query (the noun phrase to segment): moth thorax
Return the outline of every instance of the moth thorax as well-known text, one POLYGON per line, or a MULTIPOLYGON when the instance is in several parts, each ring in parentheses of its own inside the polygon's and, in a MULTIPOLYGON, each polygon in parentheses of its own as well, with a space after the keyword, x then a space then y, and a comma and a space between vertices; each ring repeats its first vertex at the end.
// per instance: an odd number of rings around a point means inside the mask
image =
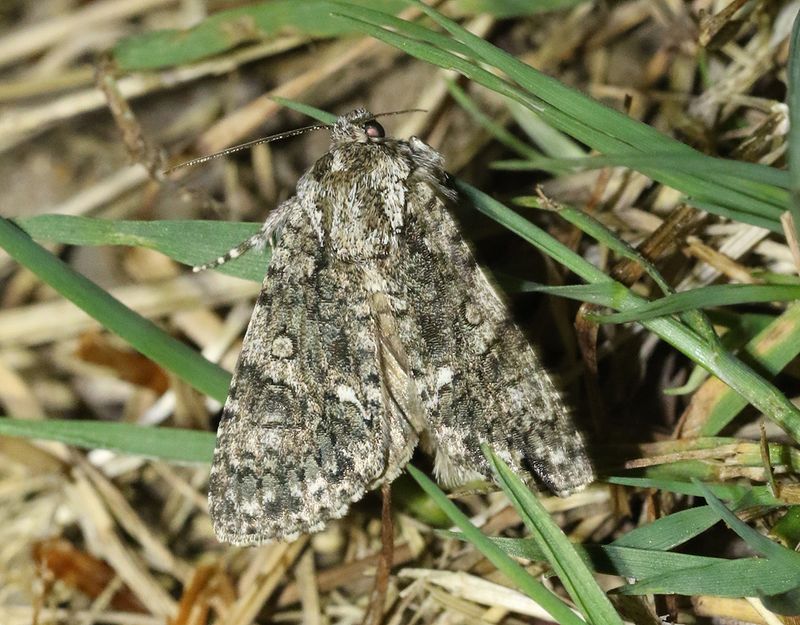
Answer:
POLYGON ((387 219, 368 219, 357 217, 351 220, 336 220, 332 222, 329 232, 328 242, 333 253, 340 259, 357 262, 384 257, 391 253, 397 244, 398 228, 394 228, 387 219))
POLYGON ((324 222, 326 226, 328 242, 336 256, 344 260, 358 261, 384 257, 393 251, 402 232, 405 218, 405 188, 400 183, 389 191, 385 181, 377 177, 374 172, 369 170, 353 177, 347 184, 332 185, 328 200, 325 204, 324 222))

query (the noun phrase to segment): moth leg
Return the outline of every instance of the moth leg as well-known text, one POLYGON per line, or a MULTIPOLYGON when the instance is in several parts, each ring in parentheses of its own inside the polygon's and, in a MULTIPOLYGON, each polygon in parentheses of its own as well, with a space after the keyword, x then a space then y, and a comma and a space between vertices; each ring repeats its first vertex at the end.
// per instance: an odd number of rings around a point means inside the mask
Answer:
POLYGON ((193 266, 193 272, 199 272, 218 267, 231 260, 236 259, 252 249, 262 250, 268 245, 274 247, 276 236, 285 222, 290 211, 297 205, 293 198, 282 203, 272 212, 268 216, 259 232, 253 235, 213 261, 200 265, 193 266))

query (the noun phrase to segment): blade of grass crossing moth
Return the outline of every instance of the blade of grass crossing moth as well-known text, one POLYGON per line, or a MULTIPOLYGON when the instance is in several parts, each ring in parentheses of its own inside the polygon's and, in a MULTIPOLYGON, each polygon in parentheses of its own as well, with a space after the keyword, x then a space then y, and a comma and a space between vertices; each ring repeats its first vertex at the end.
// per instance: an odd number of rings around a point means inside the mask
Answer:
POLYGON ((143 354, 199 390, 220 401, 226 398, 231 375, 215 364, 208 361, 197 352, 160 329, 155 324, 134 312, 91 281, 74 271, 65 263, 31 240, 29 236, 8 220, 0 217, 0 246, 16 260, 108 329, 118 335, 143 354))
POLYGON ((526 571, 479 530, 436 485, 420 471, 411 465, 407 465, 407 470, 429 496, 434 500, 450 519, 463 533, 466 539, 471 543, 499 570, 504 573, 515 586, 535 601, 559 623, 563 625, 586 625, 583 621, 560 599, 526 571))
MULTIPOLYGON (((666 341, 729 385, 793 436, 796 440, 800 440, 800 411, 780 390, 734 356, 723 349, 714 341, 710 342, 680 322, 670 317, 659 317, 641 322, 643 326, 666 341)), ((479 190, 457 179, 455 185, 458 191, 478 209, 520 236, 588 282, 597 284, 606 283, 618 283, 536 226, 479 190)), ((647 301, 628 290, 616 305, 621 310, 632 310, 647 301)))
POLYGON ((215 441, 214 433, 177 428, 140 426, 127 423, 105 422, 91 420, 70 420, 50 419, 34 420, 7 418, 0 418, 0 435, 54 441, 89 449, 101 448, 132 455, 154 458, 177 463, 211 463, 215 441))
POLYGON ((568 539, 536 498, 524 484, 488 446, 483 444, 482 448, 500 484, 536 541, 571 597, 590 623, 597 625, 622 625, 622 621, 581 557, 568 539))

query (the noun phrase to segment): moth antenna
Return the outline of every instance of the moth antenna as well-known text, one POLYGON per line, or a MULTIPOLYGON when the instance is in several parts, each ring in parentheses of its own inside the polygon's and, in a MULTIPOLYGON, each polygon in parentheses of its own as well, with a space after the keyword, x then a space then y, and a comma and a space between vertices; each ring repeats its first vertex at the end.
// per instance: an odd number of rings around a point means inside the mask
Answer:
POLYGON ((200 164, 216 158, 228 155, 257 145, 293 137, 308 132, 316 130, 330 128, 331 126, 327 124, 316 124, 253 140, 245 143, 230 147, 218 152, 196 158, 165 169, 163 173, 168 174, 180 169, 200 164))

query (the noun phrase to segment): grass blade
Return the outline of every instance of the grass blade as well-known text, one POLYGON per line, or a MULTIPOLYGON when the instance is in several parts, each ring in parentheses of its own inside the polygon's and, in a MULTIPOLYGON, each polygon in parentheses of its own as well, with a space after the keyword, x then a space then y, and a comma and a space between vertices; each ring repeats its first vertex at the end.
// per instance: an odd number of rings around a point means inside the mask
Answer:
POLYGON ((600 323, 620 323, 637 322, 687 311, 712 307, 763 302, 792 301, 800 299, 800 286, 780 285, 725 284, 727 285, 712 285, 668 295, 643 305, 637 309, 611 314, 592 314, 586 316, 600 323))
POLYGON ((613 546, 664 551, 671 549, 693 538, 719 522, 719 518, 715 511, 709 506, 701 506, 674 513, 632 530, 613 542, 613 546))
POLYGON ((8 220, 0 217, 0 246, 20 263, 111 331, 117 334, 139 351, 199 390, 220 401, 224 401, 230 381, 230 373, 205 359, 197 352, 168 334, 151 322, 132 311, 88 279, 74 271, 62 261, 31 240, 29 236, 8 220))
POLYGON ((498 482, 506 493, 540 548, 574 601, 586 617, 588 622, 597 625, 605 624, 622 625, 621 619, 573 546, 541 504, 525 485, 493 451, 484 445, 483 450, 492 467, 498 482))
POLYGON ((516 587, 535 601, 559 623, 563 625, 585 625, 581 619, 560 599, 529 574, 518 564, 479 530, 434 483, 415 467, 408 465, 408 471, 425 491, 439 506, 470 542, 499 570, 503 572, 516 587))
POLYGON ((5 417, 0 419, 0 435, 56 441, 75 446, 90 449, 101 448, 127 454, 164 460, 181 464, 211 463, 215 441, 214 433, 177 428, 161 427, 148 427, 125 423, 79 420, 46 419, 42 420, 15 419, 5 417))
MULTIPOLYGON (((66 215, 40 215, 33 217, 19 219, 15 222, 33 238, 73 245, 91 246, 98 245, 121 245, 143 247, 161 252, 177 261, 190 266, 202 264, 218 257, 260 230, 261 225, 256 223, 217 222, 211 221, 185 220, 137 221, 112 220, 66 215)), ((262 282, 270 257, 270 248, 262 250, 253 250, 215 269, 228 275, 258 282, 262 282)))

